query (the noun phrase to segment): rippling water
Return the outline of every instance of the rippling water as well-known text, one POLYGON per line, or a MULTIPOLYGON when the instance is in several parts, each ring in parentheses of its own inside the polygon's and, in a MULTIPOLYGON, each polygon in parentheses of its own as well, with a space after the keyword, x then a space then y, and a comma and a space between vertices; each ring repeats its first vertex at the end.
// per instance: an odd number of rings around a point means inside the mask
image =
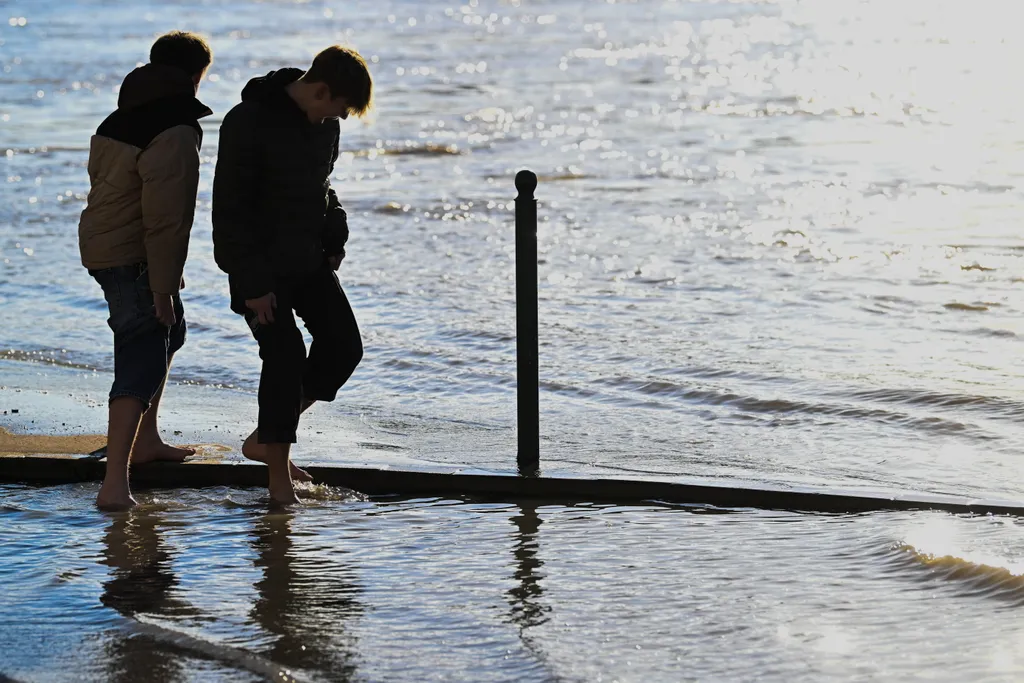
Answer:
POLYGON ((75 671, 75 680, 142 681, 328 680, 333 681, 623 681, 1018 680, 1024 670, 1018 609, 1024 604, 1021 524, 1006 520, 902 513, 844 516, 607 506, 562 507, 471 503, 443 500, 367 501, 335 493, 333 501, 313 500, 291 513, 268 513, 258 493, 227 489, 142 496, 139 510, 109 517, 91 509, 96 485, 33 489, 6 485, 0 510, 0 622, 20 627, 0 629, 0 671, 27 680, 71 680, 59 672, 75 671))
MULTIPOLYGON (((334 182, 349 211, 353 237, 340 275, 363 327, 367 358, 336 404, 318 409, 316 431, 357 423, 432 459, 469 464, 514 459, 513 175, 525 166, 539 173, 543 460, 550 469, 591 466, 633 474, 1024 497, 1021 271, 1022 92, 1011 77, 1024 52, 1005 3, 901 0, 523 2, 151 0, 143 3, 30 1, 0 2, 0 384, 54 391, 49 379, 2 369, 31 360, 109 372, 110 344, 101 292, 77 262, 76 222, 85 200, 88 137, 116 101, 116 86, 159 32, 179 27, 209 35, 217 58, 200 95, 217 113, 205 122, 203 178, 184 294, 191 334, 174 370, 186 382, 241 389, 250 417, 259 370, 254 342, 228 307, 227 282, 211 261, 210 190, 219 122, 249 77, 283 65, 301 65, 328 42, 347 41, 371 58, 380 103, 372 123, 346 122, 334 182)), ((587 680, 913 678, 928 666, 954 680, 1019 678, 1020 545, 1017 524, 914 515, 831 517, 580 508, 535 510, 428 503, 325 502, 288 516, 266 515, 245 493, 177 494, 115 521, 86 511, 89 491, 3 489, 1 621, 26 627, 0 630, 0 659, 19 653, 5 674, 58 670, 75 651, 92 677, 150 667, 173 680, 261 677, 274 665, 362 680, 587 680)), ((324 447, 319 459, 346 461, 352 452, 324 447)))
POLYGON ((1021 247, 1017 219, 1024 141, 1016 124, 1022 94, 1004 76, 1023 55, 1013 28, 994 2, 491 2, 147 2, 128 12, 120 2, 6 2, 0 24, 0 155, 6 150, 0 218, 0 347, 109 371, 111 363, 102 297, 77 261, 76 223, 87 187, 85 166, 89 134, 113 104, 119 78, 143 56, 152 35, 172 27, 200 30, 211 37, 217 60, 201 95, 217 113, 206 125, 202 187, 184 294, 192 332, 175 368, 181 379, 253 389, 259 364, 245 325, 228 311, 226 281, 212 262, 209 214, 217 124, 250 76, 284 64, 304 64, 312 52, 332 41, 346 41, 370 56, 380 104, 372 124, 346 123, 334 182, 350 211, 353 236, 342 276, 364 330, 368 357, 334 411, 427 437, 443 430, 456 450, 514 451, 513 174, 524 166, 539 173, 543 446, 547 463, 593 463, 642 472, 820 484, 1021 495, 1024 406, 1019 348, 1021 247))

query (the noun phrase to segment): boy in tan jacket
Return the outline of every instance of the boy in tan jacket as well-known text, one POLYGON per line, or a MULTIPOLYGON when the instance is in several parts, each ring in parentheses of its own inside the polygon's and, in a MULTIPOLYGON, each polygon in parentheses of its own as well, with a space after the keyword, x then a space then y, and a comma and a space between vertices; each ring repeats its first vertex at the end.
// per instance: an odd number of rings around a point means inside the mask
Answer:
POLYGON ((160 37, 151 48, 150 62, 126 75, 120 90, 117 109, 101 124, 92 139, 88 167, 92 187, 78 227, 82 263, 101 285, 110 313, 108 323, 114 334, 114 381, 110 392, 106 475, 96 502, 101 509, 122 509, 135 505, 128 484, 128 464, 159 460, 179 461, 195 451, 165 445, 157 430, 157 410, 173 354, 184 344, 186 327, 179 293, 193 219, 199 176, 199 149, 203 133, 198 119, 213 113, 196 98, 200 82, 212 60, 211 50, 201 36, 176 31, 160 37))

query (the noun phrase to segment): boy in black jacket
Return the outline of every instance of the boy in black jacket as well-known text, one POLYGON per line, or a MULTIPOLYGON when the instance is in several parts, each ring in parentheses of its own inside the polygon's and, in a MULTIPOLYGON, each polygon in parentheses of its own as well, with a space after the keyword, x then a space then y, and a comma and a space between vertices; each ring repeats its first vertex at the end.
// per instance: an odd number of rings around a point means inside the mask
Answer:
POLYGON ((339 119, 366 114, 372 102, 372 80, 365 61, 356 51, 333 45, 317 55, 308 71, 288 67, 251 80, 242 91, 242 102, 229 112, 222 123, 213 192, 213 232, 215 261, 229 276, 232 310, 243 315, 259 345, 263 365, 260 382, 258 427, 243 444, 244 456, 268 464, 270 497, 276 503, 296 503, 292 480, 310 478, 289 461, 290 444, 295 442, 299 414, 316 401, 331 401, 362 359, 362 344, 355 318, 335 272, 343 259, 348 235, 347 216, 328 180, 338 155, 339 119), (294 316, 299 315, 313 339, 308 355, 294 316))

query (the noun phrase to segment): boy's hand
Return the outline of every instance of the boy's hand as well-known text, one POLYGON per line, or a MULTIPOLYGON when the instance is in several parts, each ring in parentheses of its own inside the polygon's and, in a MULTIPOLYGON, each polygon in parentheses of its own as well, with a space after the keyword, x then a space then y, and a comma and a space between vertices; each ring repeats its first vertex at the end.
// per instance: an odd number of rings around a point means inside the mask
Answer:
POLYGON ((173 302, 173 298, 171 294, 164 294, 153 292, 155 315, 161 324, 165 326, 170 327, 174 325, 176 321, 173 302))
POLYGON ((344 259, 346 255, 344 249, 340 253, 333 255, 327 257, 327 261, 331 268, 336 271, 339 269, 341 263, 344 259))
POLYGON ((274 318, 273 311, 276 307, 277 303, 275 294, 271 292, 261 297, 254 299, 245 300, 246 307, 256 314, 258 319, 259 323, 264 325, 274 323, 274 318))

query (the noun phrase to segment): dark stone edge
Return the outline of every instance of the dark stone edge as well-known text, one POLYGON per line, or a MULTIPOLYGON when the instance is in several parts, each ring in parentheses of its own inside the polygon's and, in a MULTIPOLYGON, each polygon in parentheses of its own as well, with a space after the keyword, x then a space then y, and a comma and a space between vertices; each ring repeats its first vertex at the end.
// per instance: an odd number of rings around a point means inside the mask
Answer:
MULTIPOLYGON (((372 496, 397 496, 450 497, 497 501, 529 500, 553 504, 594 503, 691 505, 724 508, 748 508, 829 513, 852 513, 888 510, 938 510, 963 514, 989 514, 1024 516, 1024 505, 928 496, 916 497, 842 494, 801 490, 778 490, 635 480, 535 477, 469 474, 332 466, 307 468, 317 482, 350 489, 372 496)), ((159 463, 135 467, 132 471, 133 486, 141 488, 193 488, 213 486, 262 487, 268 482, 265 467, 253 464, 205 463, 176 464, 159 463)), ((102 480, 105 465, 102 461, 61 457, 23 456, 0 458, 0 482, 51 485, 102 480)))

